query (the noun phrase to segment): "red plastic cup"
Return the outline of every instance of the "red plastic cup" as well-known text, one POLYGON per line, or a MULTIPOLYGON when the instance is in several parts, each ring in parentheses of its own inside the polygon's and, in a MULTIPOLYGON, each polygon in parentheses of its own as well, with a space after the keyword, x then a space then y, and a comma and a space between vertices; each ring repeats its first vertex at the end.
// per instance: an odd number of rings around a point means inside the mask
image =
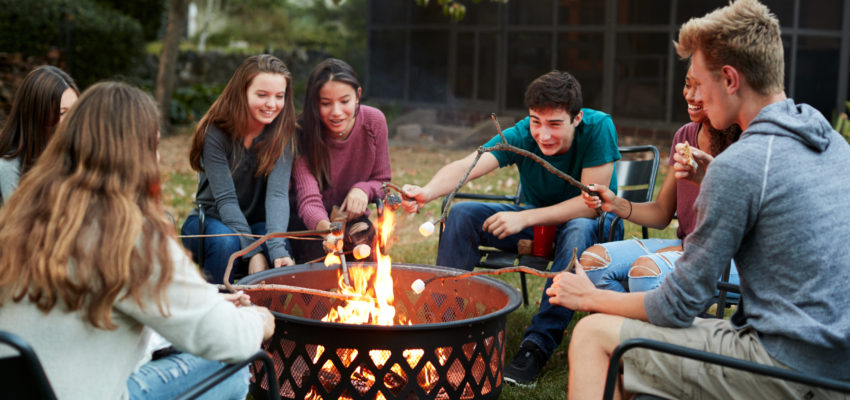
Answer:
POLYGON ((539 257, 548 258, 552 257, 553 252, 555 232, 557 227, 553 225, 546 226, 537 226, 533 227, 533 231, 532 254, 539 257))

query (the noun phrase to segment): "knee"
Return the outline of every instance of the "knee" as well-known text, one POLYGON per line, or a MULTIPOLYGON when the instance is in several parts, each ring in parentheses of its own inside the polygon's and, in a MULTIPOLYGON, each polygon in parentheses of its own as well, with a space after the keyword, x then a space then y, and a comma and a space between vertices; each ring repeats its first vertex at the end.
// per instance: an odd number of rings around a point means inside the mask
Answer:
MULTIPOLYGON (((607 344, 612 341, 615 346, 619 339, 619 326, 623 318, 605 314, 591 314, 580 319, 577 323, 571 335, 569 353, 572 354, 574 350, 596 348, 607 344)), ((581 350, 575 353, 581 353, 581 350)))
POLYGON ((207 252, 217 252, 229 255, 241 249, 241 244, 237 236, 227 236, 223 237, 205 238, 205 247, 207 252))
POLYGON ((593 270, 606 267, 610 264, 610 256, 606 248, 601 245, 593 245, 583 252, 579 260, 582 266, 587 270, 593 270))
POLYGON ((661 271, 659 267, 655 261, 651 258, 642 256, 637 259, 633 264, 629 271, 629 278, 650 277, 656 277, 661 275, 661 271))

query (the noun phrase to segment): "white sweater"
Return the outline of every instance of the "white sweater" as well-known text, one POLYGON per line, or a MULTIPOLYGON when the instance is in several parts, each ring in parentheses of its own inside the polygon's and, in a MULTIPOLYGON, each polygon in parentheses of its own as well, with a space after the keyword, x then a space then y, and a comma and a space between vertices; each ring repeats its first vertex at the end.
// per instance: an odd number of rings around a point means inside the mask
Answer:
MULTIPOLYGON (((165 291, 170 313, 168 317, 163 317, 154 301, 147 298, 143 311, 132 299, 125 299, 116 303, 113 310, 113 320, 119 327, 109 331, 95 328, 77 312, 69 313, 61 301, 46 315, 25 299, 18 304, 7 300, 0 309, 0 330, 10 331, 22 337, 34 348, 59 399, 127 399, 126 382, 136 366, 145 356, 148 335, 142 332, 145 325, 159 333, 181 350, 209 359, 231 362, 244 360, 259 349, 263 334, 262 316, 251 307, 237 308, 218 294, 216 288, 204 281, 193 264, 175 241, 168 246, 175 267, 174 278, 165 291)), ((0 356, 10 354, 12 350, 0 344, 0 356)))

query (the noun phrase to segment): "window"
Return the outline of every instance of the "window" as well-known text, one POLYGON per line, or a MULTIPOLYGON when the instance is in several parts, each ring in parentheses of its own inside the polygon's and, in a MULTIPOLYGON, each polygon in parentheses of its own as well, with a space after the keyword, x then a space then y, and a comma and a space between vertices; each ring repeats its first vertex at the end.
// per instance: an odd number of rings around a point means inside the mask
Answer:
POLYGON ((448 57, 449 39, 448 31, 412 31, 411 35, 410 52, 410 67, 409 84, 410 92, 409 99, 415 101, 438 102, 445 102, 447 98, 448 57))
POLYGON ((551 26, 553 23, 553 0, 515 0, 508 3, 509 9, 508 13, 509 25, 541 26, 551 26))
POLYGON ((670 50, 667 33, 621 33, 616 36, 617 48, 615 54, 614 115, 620 117, 661 120, 665 119, 666 101, 666 87, 667 65, 670 50))
POLYGON ((617 21, 619 25, 666 25, 669 23, 671 4, 671 0, 619 0, 617 21))
POLYGON ((817 109, 829 119, 835 107, 837 89, 839 60, 840 42, 839 38, 810 37, 802 36, 798 40, 797 65, 795 76, 796 85, 794 95, 795 101, 809 104, 817 109), (812 79, 815 77, 822 77, 822 79, 812 79))
POLYGON ((558 8, 558 24, 562 26, 567 25, 573 26, 576 25, 604 25, 605 21, 605 1, 560 0, 558 8))
POLYGON ((379 98, 404 99, 405 63, 405 32, 398 30, 373 30, 371 35, 369 56, 370 76, 369 86, 370 90, 370 95, 379 98))
POLYGON ((602 102, 604 37, 604 33, 573 33, 569 32, 558 34, 558 48, 556 69, 569 72, 581 83, 584 106, 596 109, 602 109, 602 102))
POLYGON ((506 109, 521 110, 525 109, 524 100, 525 89, 532 81, 541 75, 551 70, 551 45, 552 33, 523 32, 509 33, 506 90, 506 109))

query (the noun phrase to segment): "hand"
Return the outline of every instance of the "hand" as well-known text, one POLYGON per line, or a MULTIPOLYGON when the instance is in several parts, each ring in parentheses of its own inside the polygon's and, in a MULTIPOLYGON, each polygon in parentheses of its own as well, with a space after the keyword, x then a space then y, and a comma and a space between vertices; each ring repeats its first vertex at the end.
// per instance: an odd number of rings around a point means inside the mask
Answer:
POLYGON ((266 340, 270 339, 273 336, 275 328, 275 319, 272 313, 266 307, 258 306, 254 306, 256 311, 260 314, 263 319, 263 329, 264 327, 263 339, 266 340))
POLYGON ((503 239, 508 236, 513 235, 525 229, 525 219, 521 216, 519 212, 512 212, 502 211, 494 214, 484 221, 482 229, 491 233, 499 239, 503 239))
POLYGON ((598 192, 601 196, 593 196, 582 190, 582 197, 588 208, 596 209, 601 207, 603 211, 607 212, 614 211, 614 201, 617 197, 607 186, 601 185, 591 184, 587 186, 592 190, 598 192))
POLYGON ((251 305, 250 300, 250 296, 242 291, 241 290, 235 293, 225 293, 221 295, 228 301, 232 303, 237 307, 242 307, 251 305))
POLYGON ((565 271, 557 275, 553 280, 553 284, 546 290, 546 294, 550 296, 550 303, 574 310, 579 311, 591 311, 590 299, 592 294, 598 290, 587 276, 581 264, 577 261, 575 267, 575 274, 565 271))
POLYGON ((418 186, 406 184, 401 188, 404 193, 402 197, 402 207, 409 213, 416 213, 429 201, 425 192, 424 189, 418 186))
POLYGON ((678 179, 682 179, 690 181, 698 185, 700 185, 709 164, 714 158, 710 155, 691 145, 691 153, 693 160, 697 162, 698 168, 695 170, 688 162, 685 156, 685 147, 684 143, 678 143, 675 148, 676 152, 673 156, 675 162, 673 166, 674 172, 674 176, 678 179))
POLYGON ((279 268, 285 266, 290 266, 295 265, 295 264, 294 260, 290 257, 286 256, 288 257, 283 257, 275 259, 274 262, 274 268, 279 268))
POLYGON ((368 205, 369 198, 366 192, 359 188, 352 188, 346 196, 340 208, 340 211, 346 212, 349 220, 360 216, 364 214, 368 205))
POLYGON ((261 251, 250 258, 249 264, 249 274, 253 274, 268 269, 268 263, 263 253, 261 251))

